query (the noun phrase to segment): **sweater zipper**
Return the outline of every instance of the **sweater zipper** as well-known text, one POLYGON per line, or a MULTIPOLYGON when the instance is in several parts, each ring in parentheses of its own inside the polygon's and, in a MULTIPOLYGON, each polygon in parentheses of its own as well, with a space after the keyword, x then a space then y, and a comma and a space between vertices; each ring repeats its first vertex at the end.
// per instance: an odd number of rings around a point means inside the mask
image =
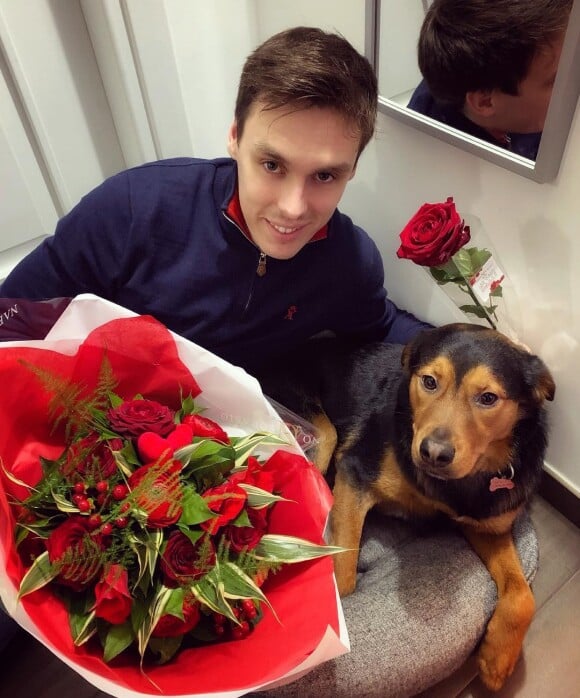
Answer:
POLYGON ((266 266, 267 258, 266 254, 260 251, 260 254, 257 267, 256 272, 259 277, 263 277, 266 273, 266 266))
MULTIPOLYGON (((222 211, 223 215, 230 223, 236 227, 246 240, 256 248, 259 252, 259 257, 256 269, 256 275, 261 278, 266 274, 267 255, 260 250, 251 240, 249 240, 242 230, 239 225, 228 216, 225 211, 222 211)), ((254 280, 252 280, 251 288, 242 312, 242 318, 245 317, 250 305, 253 296, 254 284, 254 280)))

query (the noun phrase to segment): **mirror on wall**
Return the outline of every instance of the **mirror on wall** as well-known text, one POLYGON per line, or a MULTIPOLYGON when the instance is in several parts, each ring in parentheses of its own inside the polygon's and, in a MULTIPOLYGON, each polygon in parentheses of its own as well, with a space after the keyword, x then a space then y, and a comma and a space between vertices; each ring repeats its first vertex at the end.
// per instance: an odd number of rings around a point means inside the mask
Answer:
POLYGON ((567 28, 555 82, 536 159, 528 159, 412 110, 406 105, 422 77, 417 64, 417 42, 421 25, 432 0, 366 0, 366 54, 376 69, 379 86, 379 110, 384 113, 445 141, 454 146, 466 150, 507 169, 539 182, 552 181, 557 175, 580 92, 580 12, 580 0, 574 0, 567 28))

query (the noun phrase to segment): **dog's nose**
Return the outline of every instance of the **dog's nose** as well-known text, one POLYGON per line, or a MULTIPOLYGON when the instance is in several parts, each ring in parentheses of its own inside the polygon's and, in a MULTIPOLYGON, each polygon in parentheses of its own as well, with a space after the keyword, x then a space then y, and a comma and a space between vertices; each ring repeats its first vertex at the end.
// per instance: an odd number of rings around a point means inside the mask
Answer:
POLYGON ((439 467, 444 467, 450 464, 453 460, 455 453, 455 449, 448 440, 447 433, 442 430, 435 430, 431 435, 424 438, 421 442, 419 450, 421 458, 425 463, 439 467))

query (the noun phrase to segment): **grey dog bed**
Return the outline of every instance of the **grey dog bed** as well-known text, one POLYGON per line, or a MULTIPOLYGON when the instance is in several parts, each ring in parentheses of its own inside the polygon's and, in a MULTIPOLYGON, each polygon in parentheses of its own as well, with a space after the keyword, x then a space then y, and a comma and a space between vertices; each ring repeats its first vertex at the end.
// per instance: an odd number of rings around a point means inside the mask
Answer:
MULTIPOLYGON (((461 534, 448 526, 419 530, 405 522, 372 514, 367 518, 359 562, 358 584, 355 593, 342 601, 351 643, 351 653, 321 665, 298 681, 279 688, 251 694, 263 698, 324 698, 331 695, 340 698, 406 698, 426 689, 452 673, 467 659, 477 646, 496 603, 496 587, 483 564, 461 534)), ((524 512, 515 523, 514 536, 526 579, 531 582, 538 567, 538 545, 535 531, 528 514, 524 512)))

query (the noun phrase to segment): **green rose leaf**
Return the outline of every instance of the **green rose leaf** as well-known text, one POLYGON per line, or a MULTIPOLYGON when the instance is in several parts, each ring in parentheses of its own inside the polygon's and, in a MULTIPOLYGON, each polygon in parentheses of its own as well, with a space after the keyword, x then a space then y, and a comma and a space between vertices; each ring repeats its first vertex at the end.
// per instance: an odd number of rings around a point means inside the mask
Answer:
POLYGON ((488 314, 485 309, 481 306, 477 305, 463 305, 459 307, 464 313, 468 314, 472 314, 479 318, 484 319, 488 319, 488 314))
POLYGON ((173 658, 180 648, 183 640, 183 636, 177 636, 179 637, 150 638, 148 647, 157 655, 158 655, 157 664, 165 664, 173 658))
POLYGON ((212 518, 214 514, 209 508, 207 504, 207 500, 197 493, 193 487, 183 487, 182 510, 182 514, 179 523, 188 526, 192 526, 208 520, 212 518))
POLYGON ((106 635, 103 647, 103 660, 108 663, 132 644, 135 639, 135 636, 130 621, 124 623, 110 626, 106 635))

